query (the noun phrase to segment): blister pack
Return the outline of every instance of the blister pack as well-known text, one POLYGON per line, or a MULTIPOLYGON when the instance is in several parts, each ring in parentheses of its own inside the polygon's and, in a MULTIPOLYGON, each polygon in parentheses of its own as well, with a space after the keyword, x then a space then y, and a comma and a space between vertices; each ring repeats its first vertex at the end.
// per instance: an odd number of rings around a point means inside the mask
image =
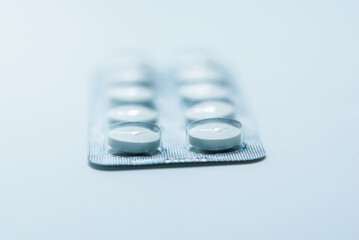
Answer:
POLYGON ((140 56, 132 55, 122 56, 114 67, 102 69, 97 75, 92 88, 89 116, 89 138, 88 161, 93 167, 137 166, 163 164, 199 163, 249 161, 264 158, 265 153, 259 138, 246 109, 236 82, 221 64, 202 54, 188 54, 181 58, 172 68, 160 73, 150 63, 140 56))

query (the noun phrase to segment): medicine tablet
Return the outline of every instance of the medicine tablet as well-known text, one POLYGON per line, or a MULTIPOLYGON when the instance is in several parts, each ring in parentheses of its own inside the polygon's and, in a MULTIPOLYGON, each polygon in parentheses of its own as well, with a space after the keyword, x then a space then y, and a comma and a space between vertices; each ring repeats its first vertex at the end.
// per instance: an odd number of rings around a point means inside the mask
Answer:
POLYGON ((206 83, 202 83, 200 84, 187 84, 180 87, 179 92, 180 95, 184 100, 189 101, 200 101, 214 99, 225 99, 229 96, 229 91, 225 87, 218 84, 206 83))
POLYGON ((123 86, 119 87, 116 87, 112 88, 108 91, 108 95, 109 99, 115 102, 138 103, 145 103, 152 102, 154 99, 154 93, 150 88, 143 86, 123 86))
POLYGON ((139 68, 126 68, 122 69, 119 69, 113 70, 106 75, 106 80, 107 80, 111 83, 132 83, 147 84, 151 82, 151 79, 150 72, 146 70, 139 68))
POLYGON ((194 68, 185 69, 181 71, 178 72, 176 76, 177 81, 178 81, 182 83, 188 83, 209 82, 223 82, 226 78, 224 73, 218 69, 217 68, 203 67, 192 67, 194 68))
POLYGON ((203 150, 214 151, 220 151, 229 149, 239 145, 241 142, 241 124, 237 121, 228 119, 218 118, 209 119, 201 120, 194 122, 188 125, 187 132, 189 143, 193 146, 203 150))
POLYGON ((233 105, 227 102, 221 101, 205 101, 196 104, 187 109, 185 113, 185 116, 188 121, 194 121, 209 118, 232 118, 234 114, 234 109, 233 105))
POLYGON ((110 123, 121 122, 129 121, 134 122, 155 122, 157 118, 157 112, 153 109, 142 105, 138 105, 132 104, 133 105, 128 105, 120 106, 110 109, 108 113, 108 118, 110 123))
POLYGON ((141 154, 154 152, 160 145, 160 131, 159 127, 153 124, 148 123, 134 122, 125 122, 116 127, 108 132, 107 136, 107 140, 108 144, 111 148, 115 149, 121 152, 135 154, 141 154))

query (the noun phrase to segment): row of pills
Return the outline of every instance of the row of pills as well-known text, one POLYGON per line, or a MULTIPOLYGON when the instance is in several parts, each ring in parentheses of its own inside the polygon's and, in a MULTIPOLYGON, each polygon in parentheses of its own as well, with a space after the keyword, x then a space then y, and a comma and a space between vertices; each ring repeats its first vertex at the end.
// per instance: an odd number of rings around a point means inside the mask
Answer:
POLYGON ((228 98, 230 91, 228 87, 228 80, 224 71, 219 67, 205 60, 200 62, 196 61, 196 63, 186 62, 184 67, 179 67, 175 73, 175 77, 179 86, 179 94, 181 98, 190 107, 185 107, 185 111, 184 116, 189 123, 187 127, 187 137, 190 145, 201 150, 214 151, 220 151, 230 149, 240 145, 241 141, 241 129, 242 125, 237 121, 233 119, 235 116, 235 108, 228 98))
POLYGON ((229 102, 225 101, 231 93, 226 86, 227 79, 227 75, 223 69, 206 59, 202 59, 200 60, 196 59, 192 61, 186 61, 176 69, 174 76, 179 85, 179 94, 183 101, 192 104, 185 112, 186 121, 194 121, 209 118, 234 118, 234 106, 229 102))
POLYGON ((161 140, 160 128, 156 124, 158 117, 157 110, 154 108, 155 94, 153 90, 153 79, 152 72, 145 62, 135 61, 135 64, 122 64, 117 68, 113 69, 106 74, 107 88, 107 98, 113 107, 108 110, 107 114, 108 122, 112 124, 107 134, 107 143, 111 148, 124 153, 137 154, 150 153, 159 148, 161 140))

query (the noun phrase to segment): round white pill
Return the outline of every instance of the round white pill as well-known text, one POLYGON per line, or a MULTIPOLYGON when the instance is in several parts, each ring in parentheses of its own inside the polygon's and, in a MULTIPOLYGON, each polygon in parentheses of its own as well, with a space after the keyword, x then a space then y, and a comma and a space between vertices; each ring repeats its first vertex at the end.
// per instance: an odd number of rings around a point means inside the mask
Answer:
POLYGON ((180 95, 184 100, 189 101, 200 101, 214 99, 225 99, 229 96, 229 91, 225 87, 218 84, 206 83, 202 83, 200 84, 187 84, 180 87, 179 92, 180 95))
POLYGON ((107 139, 108 145, 112 148, 117 150, 121 152, 135 154, 141 154, 154 152, 160 145, 160 132, 159 127, 153 124, 148 123, 134 122, 125 122, 111 130, 107 134, 107 139))
POLYGON ((218 69, 217 68, 203 67, 193 67, 191 68, 186 69, 179 71, 176 75, 176 79, 181 83, 189 83, 208 82, 222 82, 224 81, 226 77, 224 73, 218 69))
POLYGON ((130 105, 119 106, 109 110, 107 115, 110 123, 121 122, 129 121, 132 122, 156 122, 157 117, 157 113, 154 109, 141 105, 132 104, 130 105))
POLYGON ((234 114, 234 109, 233 105, 227 102, 221 101, 205 101, 196 104, 187 109, 185 113, 185 116, 188 121, 195 121, 203 119, 212 118, 232 118, 234 114))
POLYGON ((115 87, 111 88, 108 92, 108 95, 109 99, 115 102, 136 103, 145 103, 152 102, 154 99, 154 93, 150 88, 143 86, 123 86, 119 87, 115 87))
POLYGON ((151 79, 150 72, 146 70, 139 68, 124 68, 120 69, 116 69, 109 72, 106 76, 106 80, 110 82, 111 83, 123 83, 130 84, 132 83, 147 84, 151 82, 151 79))
POLYGON ((241 125, 238 121, 227 119, 218 118, 209 119, 201 120, 192 123, 187 127, 187 132, 189 143, 193 146, 203 150, 214 151, 220 151, 229 149, 239 145, 241 142, 241 125))

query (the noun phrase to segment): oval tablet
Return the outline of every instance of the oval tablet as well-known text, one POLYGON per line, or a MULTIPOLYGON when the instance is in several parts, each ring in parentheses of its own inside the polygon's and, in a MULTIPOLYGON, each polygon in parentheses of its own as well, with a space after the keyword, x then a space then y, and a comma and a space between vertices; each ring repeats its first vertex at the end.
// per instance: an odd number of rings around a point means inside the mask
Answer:
POLYGON ((156 122, 157 117, 157 113, 154 109, 141 105, 132 104, 130 105, 125 105, 116 107, 109 110, 107 115, 110 123, 120 122, 124 122, 128 121, 133 122, 156 122))
POLYGON ((213 118, 211 119, 205 119, 190 123, 187 128, 187 134, 189 142, 192 146, 196 147, 203 150, 214 151, 220 151, 229 149, 239 145, 241 142, 241 128, 242 126, 240 122, 234 120, 219 118, 213 118))
POLYGON ((234 114, 234 109, 233 105, 227 102, 221 101, 206 101, 195 104, 186 110, 185 115, 186 119, 189 121, 195 121, 208 118, 232 118, 234 114))
POLYGON ((185 69, 181 71, 179 71, 176 75, 176 79, 181 83, 189 83, 208 82, 222 82, 224 81, 226 77, 224 73, 218 69, 217 68, 203 67, 192 67, 194 68, 185 69))
POLYGON ((120 87, 116 87, 112 88, 108 91, 108 95, 109 99, 115 102, 124 103, 122 102, 129 103, 148 103, 153 101, 154 99, 154 93, 150 88, 143 86, 122 86, 120 87))
POLYGON ((210 83, 202 83, 200 84, 187 84, 180 87, 179 92, 180 95, 184 100, 189 101, 200 101, 214 99, 225 99, 228 97, 229 93, 228 89, 222 85, 210 83))
POLYGON ((130 84, 132 83, 147 84, 151 82, 151 77, 149 72, 143 69, 139 68, 126 68, 122 69, 117 69, 110 72, 106 75, 106 80, 107 80, 111 83, 123 83, 130 84))
POLYGON ((111 130, 107 133, 107 139, 108 145, 112 148, 125 153, 138 154, 150 153, 155 151, 160 145, 160 128, 156 125, 150 123, 138 122, 125 122, 118 124, 111 130))

